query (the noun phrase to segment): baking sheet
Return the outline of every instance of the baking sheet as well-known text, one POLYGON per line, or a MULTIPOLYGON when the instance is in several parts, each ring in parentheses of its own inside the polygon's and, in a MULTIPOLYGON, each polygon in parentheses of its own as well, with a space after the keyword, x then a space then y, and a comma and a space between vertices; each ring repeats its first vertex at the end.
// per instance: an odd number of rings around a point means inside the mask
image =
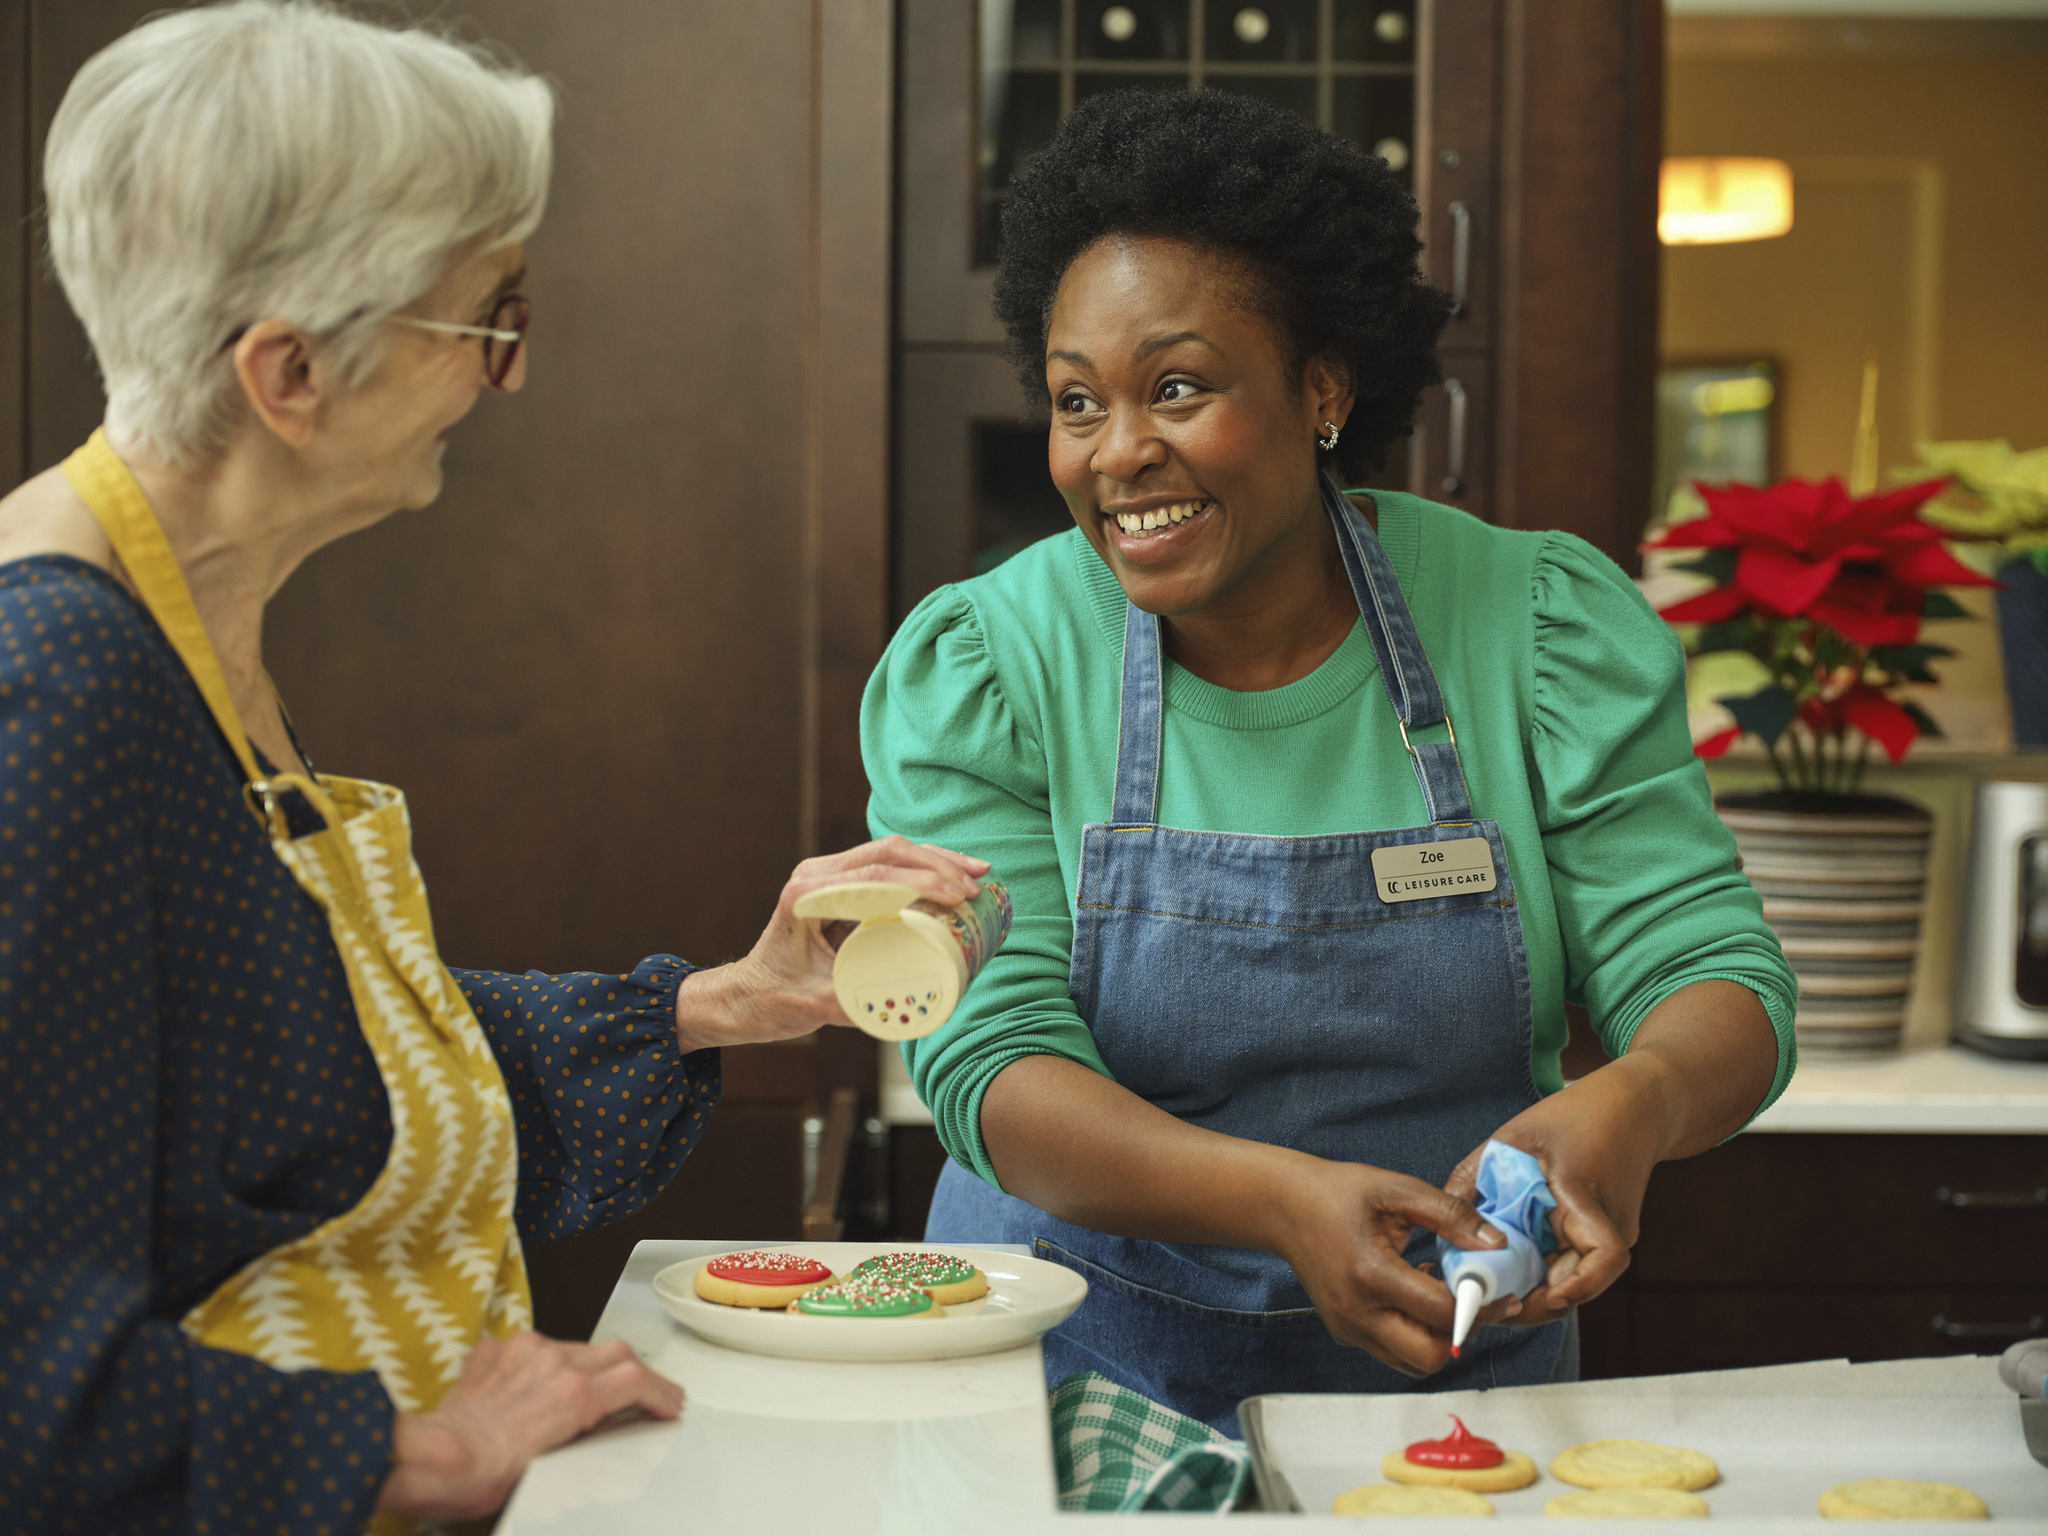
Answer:
POLYGON ((1998 1381, 1995 1358, 1963 1357, 1854 1365, 1839 1361, 1738 1371, 1452 1393, 1399 1395, 1277 1394, 1248 1399, 1240 1409, 1266 1509, 1327 1513, 1339 1492, 1385 1481, 1379 1465, 1386 1452, 1446 1433, 1456 1412, 1473 1432, 1530 1455, 1542 1474, 1528 1489, 1488 1494, 1501 1520, 1542 1519, 1544 1502, 1571 1487, 1549 1476, 1549 1459, 1576 1442, 1605 1438, 1638 1438, 1701 1451, 1719 1463, 1721 1481, 1702 1492, 1716 1518, 1816 1519, 1820 1494, 1832 1484, 1872 1477, 1923 1479, 1961 1485, 1985 1499, 1995 1519, 2048 1519, 2048 1472, 2026 1449, 2015 1395, 1998 1381))

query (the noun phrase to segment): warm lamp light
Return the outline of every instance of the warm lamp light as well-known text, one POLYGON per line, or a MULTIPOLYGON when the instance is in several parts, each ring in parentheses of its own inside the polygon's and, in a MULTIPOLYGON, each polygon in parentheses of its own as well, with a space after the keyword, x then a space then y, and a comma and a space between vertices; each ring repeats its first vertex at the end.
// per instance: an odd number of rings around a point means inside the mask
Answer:
POLYGON ((1793 221, 1792 178, 1789 166, 1781 160, 1745 157, 1675 157, 1662 160, 1660 174, 1659 238, 1666 245, 1720 243, 1772 238, 1789 232, 1793 221))

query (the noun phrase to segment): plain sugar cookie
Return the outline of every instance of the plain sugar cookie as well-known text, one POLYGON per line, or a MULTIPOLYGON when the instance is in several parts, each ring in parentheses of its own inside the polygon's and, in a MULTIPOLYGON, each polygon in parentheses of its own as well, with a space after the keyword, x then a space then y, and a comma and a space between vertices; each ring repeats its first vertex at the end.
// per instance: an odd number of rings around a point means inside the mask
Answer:
POLYGON ((1924 1520, 1989 1519, 1989 1508, 1979 1496, 1960 1487, 1943 1483, 1883 1478, 1840 1484, 1828 1489, 1819 1499, 1819 1514, 1832 1519, 1895 1519, 1924 1520))
POLYGON ((1608 1487, 1555 1495, 1545 1505, 1545 1516, 1564 1519, 1613 1518, 1632 1519, 1683 1518, 1703 1518, 1709 1514, 1709 1505, 1694 1493, 1668 1488, 1608 1487))
POLYGON ((1613 1439, 1584 1442, 1559 1454, 1550 1464, 1551 1473, 1562 1481, 1590 1489, 1620 1488, 1696 1490, 1711 1486, 1718 1478, 1718 1467, 1711 1458, 1694 1451, 1637 1440, 1613 1439))
POLYGON ((1339 1515, 1371 1517, 1491 1516, 1496 1512, 1491 1502, 1474 1492, 1456 1487, 1389 1484, 1363 1486, 1346 1491, 1333 1502, 1332 1512, 1339 1515))
POLYGON ((1532 1484, 1539 1474, 1531 1457, 1520 1452, 1508 1451, 1499 1465, 1482 1468, 1450 1468, 1423 1466, 1409 1461, 1403 1451, 1387 1453, 1382 1464, 1383 1475, 1395 1482, 1413 1486, 1458 1489, 1481 1493, 1513 1491, 1532 1484))

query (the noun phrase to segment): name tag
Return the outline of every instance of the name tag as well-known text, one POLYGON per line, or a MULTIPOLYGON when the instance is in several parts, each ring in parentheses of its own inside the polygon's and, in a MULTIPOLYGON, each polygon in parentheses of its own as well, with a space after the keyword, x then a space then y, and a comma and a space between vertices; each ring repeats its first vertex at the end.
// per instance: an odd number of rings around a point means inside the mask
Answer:
POLYGON ((1485 838, 1476 837, 1375 849, 1371 856, 1377 892, 1384 901, 1393 903, 1439 896, 1492 891, 1496 886, 1496 870, 1490 846, 1485 838))

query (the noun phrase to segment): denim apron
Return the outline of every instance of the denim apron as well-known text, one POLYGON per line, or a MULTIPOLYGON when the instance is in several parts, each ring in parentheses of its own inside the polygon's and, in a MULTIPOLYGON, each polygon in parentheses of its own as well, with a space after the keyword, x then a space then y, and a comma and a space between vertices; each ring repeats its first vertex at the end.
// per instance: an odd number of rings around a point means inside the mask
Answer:
MULTIPOLYGON (((1322 495, 1431 819, 1421 828, 1307 837, 1252 836, 1157 826, 1164 690, 1159 620, 1131 605, 1127 610, 1113 819, 1083 829, 1069 991, 1116 1082, 1193 1125, 1330 1159, 1377 1165, 1442 1186, 1459 1160, 1538 1098, 1530 1068, 1532 1017, 1527 957, 1499 826, 1475 817, 1453 739, 1423 742, 1417 736, 1449 725, 1443 700, 1385 553, 1366 519, 1326 481, 1322 495), (1373 850, 1483 836, 1492 853, 1497 887, 1388 903, 1376 887, 1373 850)), ((1120 1238, 1062 1222, 949 1162, 939 1183, 925 1233, 929 1241, 1022 1243, 1090 1281, 1088 1302, 1044 1341, 1049 1382, 1089 1369, 1236 1436, 1238 1402, 1263 1392, 1448 1390, 1576 1379, 1576 1319, 1532 1329, 1483 1329, 1450 1367, 1420 1384, 1329 1335, 1288 1263, 1263 1251, 1120 1238)), ((1405 1255, 1411 1264, 1433 1257, 1434 1235, 1418 1228, 1405 1255)), ((1341 763, 1316 763, 1303 772, 1342 772, 1341 763)))

